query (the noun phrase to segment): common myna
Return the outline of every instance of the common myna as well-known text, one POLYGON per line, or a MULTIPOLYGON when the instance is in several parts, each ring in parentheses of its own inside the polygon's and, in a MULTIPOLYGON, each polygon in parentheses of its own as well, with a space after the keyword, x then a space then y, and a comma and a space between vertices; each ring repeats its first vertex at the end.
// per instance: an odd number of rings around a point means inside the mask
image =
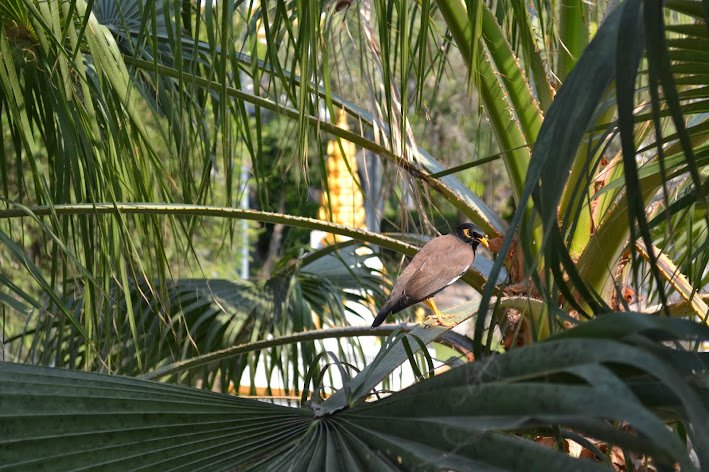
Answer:
POLYGON ((485 233, 477 226, 470 223, 465 223, 457 227, 453 233, 434 238, 424 245, 411 261, 398 278, 388 299, 378 313, 371 327, 378 327, 390 313, 397 313, 403 309, 422 301, 433 310, 436 320, 436 324, 451 326, 443 321, 444 317, 436 307, 433 296, 456 281, 466 272, 473 262, 475 257, 475 252, 479 244, 489 248, 485 233))

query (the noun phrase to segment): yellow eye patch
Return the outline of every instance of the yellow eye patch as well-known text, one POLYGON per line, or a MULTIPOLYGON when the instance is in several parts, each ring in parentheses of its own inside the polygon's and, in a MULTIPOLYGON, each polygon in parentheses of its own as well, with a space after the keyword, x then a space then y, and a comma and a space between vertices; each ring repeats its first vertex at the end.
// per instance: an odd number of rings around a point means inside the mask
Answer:
POLYGON ((473 238, 472 237, 470 233, 470 229, 466 228, 465 227, 464 232, 465 236, 469 238, 473 238))

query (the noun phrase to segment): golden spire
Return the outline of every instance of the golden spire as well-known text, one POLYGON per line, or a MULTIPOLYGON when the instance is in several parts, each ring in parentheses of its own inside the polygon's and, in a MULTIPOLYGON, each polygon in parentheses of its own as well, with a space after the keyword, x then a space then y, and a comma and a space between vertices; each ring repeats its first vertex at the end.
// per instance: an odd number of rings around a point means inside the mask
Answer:
MULTIPOLYGON (((327 150, 328 158, 326 162, 329 194, 323 190, 321 198, 321 203, 318 214, 319 219, 357 228, 366 228, 365 213, 362 194, 357 176, 356 147, 354 143, 340 139, 341 144, 335 139, 328 142, 327 150), (330 207, 333 211, 330 216, 330 207), (328 195, 330 204, 328 207, 328 195)), ((337 126, 345 130, 349 130, 344 110, 339 110, 337 126)), ((332 235, 328 235, 322 242, 327 243, 333 243, 332 235)), ((341 240, 342 236, 335 236, 335 241, 341 240)))

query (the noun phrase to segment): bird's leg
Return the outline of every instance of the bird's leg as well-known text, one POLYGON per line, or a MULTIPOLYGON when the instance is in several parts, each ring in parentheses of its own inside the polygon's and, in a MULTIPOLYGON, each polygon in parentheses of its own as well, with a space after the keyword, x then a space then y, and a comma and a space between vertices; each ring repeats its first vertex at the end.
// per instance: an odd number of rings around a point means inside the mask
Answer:
POLYGON ((424 324, 432 326, 436 326, 440 325, 444 326, 449 327, 455 326, 456 322, 447 322, 443 321, 443 318, 451 317, 453 315, 445 315, 440 312, 437 307, 433 298, 433 297, 426 299, 422 302, 431 309, 435 314, 428 317, 424 320, 424 324))

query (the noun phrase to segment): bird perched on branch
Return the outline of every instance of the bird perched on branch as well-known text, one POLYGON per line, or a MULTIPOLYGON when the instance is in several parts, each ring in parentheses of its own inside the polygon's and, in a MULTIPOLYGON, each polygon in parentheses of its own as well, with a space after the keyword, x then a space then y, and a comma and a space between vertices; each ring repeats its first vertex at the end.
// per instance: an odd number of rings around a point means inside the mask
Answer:
POLYGON ((403 309, 423 301, 434 313, 427 321, 435 316, 435 325, 453 326, 453 323, 447 323, 442 320, 447 316, 441 314, 435 304, 433 296, 456 281, 466 272, 473 262, 475 257, 475 252, 479 244, 489 247, 485 234, 479 227, 471 223, 466 223, 459 226, 450 234, 436 237, 423 246, 400 275, 395 284, 388 299, 378 313, 371 327, 378 327, 390 313, 397 313, 403 309))

